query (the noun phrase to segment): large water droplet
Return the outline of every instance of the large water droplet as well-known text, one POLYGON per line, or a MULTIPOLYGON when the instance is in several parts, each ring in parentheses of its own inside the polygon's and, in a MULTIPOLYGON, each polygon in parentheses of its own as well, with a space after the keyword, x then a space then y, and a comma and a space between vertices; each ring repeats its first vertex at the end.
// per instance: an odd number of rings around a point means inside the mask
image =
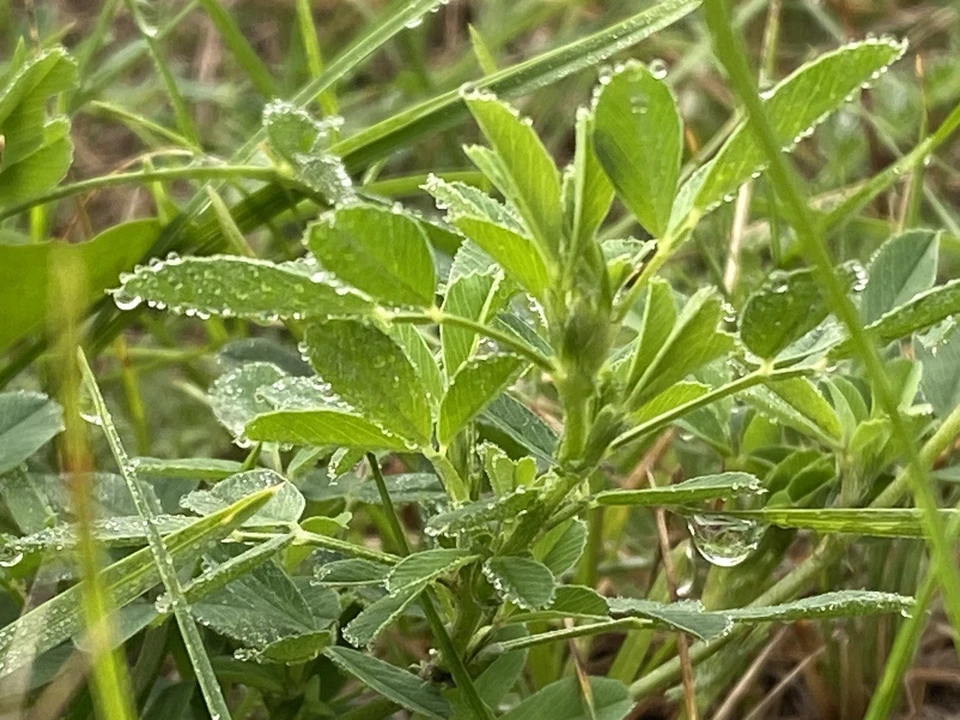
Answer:
POLYGON ((697 550, 709 563, 722 567, 733 567, 742 563, 757 548, 766 528, 751 520, 721 515, 694 515, 688 518, 688 527, 697 550))

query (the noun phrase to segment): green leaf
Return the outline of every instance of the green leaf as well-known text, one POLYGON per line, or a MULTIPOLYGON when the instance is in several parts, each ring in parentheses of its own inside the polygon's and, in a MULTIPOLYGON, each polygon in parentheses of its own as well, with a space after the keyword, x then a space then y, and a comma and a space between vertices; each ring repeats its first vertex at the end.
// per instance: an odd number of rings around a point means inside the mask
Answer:
POLYGON ((244 447, 250 443, 243 435, 247 423, 257 416, 272 410, 273 406, 259 394, 260 390, 287 376, 285 372, 275 365, 265 362, 255 362, 242 365, 219 376, 210 389, 209 394, 210 406, 219 421, 231 434, 237 443, 244 447))
MULTIPOLYGON (((385 485, 391 499, 395 504, 412 503, 418 504, 430 501, 437 502, 448 498, 441 482, 436 475, 429 473, 403 473, 395 475, 388 475, 384 477, 385 485)), ((354 491, 352 495, 357 501, 372 504, 380 504, 382 500, 375 482, 369 480, 354 491)))
POLYGON ((0 351, 29 333, 42 329, 48 318, 51 303, 60 302, 60 272, 69 271, 71 275, 82 279, 69 301, 77 314, 102 297, 104 290, 115 285, 120 274, 132 268, 147 252, 159 235, 160 223, 154 219, 119 224, 82 243, 45 242, 16 245, 0 244, 0 306, 3 312, 3 321, 0 325, 0 351))
POLYGON ((695 381, 679 381, 662 392, 648 400, 630 415, 630 420, 637 425, 642 424, 701 397, 710 391, 710 387, 695 381))
POLYGON ((432 425, 430 404, 418 373, 402 348, 386 334, 372 325, 352 320, 332 320, 310 326, 305 335, 306 357, 321 378, 332 386, 333 390, 366 418, 382 426, 385 431, 394 433, 425 447, 430 442, 432 425))
POLYGON ((655 237, 661 237, 666 232, 678 179, 683 148, 682 137, 682 123, 673 97, 665 82, 651 74, 641 63, 635 61, 618 68, 612 75, 602 77, 594 108, 596 119, 594 137, 597 155, 619 196, 643 226, 655 237))
POLYGON ((555 576, 561 576, 573 567, 581 556, 586 545, 588 532, 586 524, 578 518, 572 518, 546 532, 532 547, 533 558, 543 563, 555 576))
POLYGON ((569 618, 588 619, 607 619, 609 610, 606 599, 590 587, 574 585, 561 585, 557 587, 554 601, 547 607, 541 610, 516 614, 510 617, 509 622, 516 623, 526 623, 569 618))
POLYGON ((416 220, 404 213, 388 208, 369 205, 350 205, 327 213, 308 228, 306 244, 323 266, 341 279, 373 297, 393 305, 433 306, 435 291, 435 272, 432 254, 425 234, 416 220))
POLYGON ((834 409, 813 383, 809 379, 802 377, 796 377, 769 383, 765 388, 787 403, 805 419, 814 425, 826 436, 834 440, 838 440, 842 437, 843 431, 838 417, 834 409))
POLYGON ((705 640, 725 634, 731 628, 731 619, 722 613, 712 613, 707 611, 700 601, 682 601, 666 604, 643 599, 617 597, 608 599, 609 610, 614 616, 637 617, 649 620, 659 627, 681 631, 705 640))
POLYGON ((57 106, 52 100, 59 94, 74 88, 77 80, 77 65, 63 47, 56 47, 39 53, 21 66, 0 91, 0 134, 5 140, 0 168, 0 205, 14 205, 38 195, 56 185, 67 174, 73 155, 69 119, 63 115, 47 118, 47 107, 57 106))
POLYGON ((484 443, 477 450, 482 460, 487 477, 495 496, 502 497, 513 493, 519 486, 531 486, 537 474, 537 466, 534 458, 527 456, 515 461, 510 459, 502 449, 491 443, 484 443))
POLYGON ((426 337, 413 324, 395 323, 388 328, 388 334, 404 348, 409 358, 417 371, 422 383, 426 388, 432 411, 436 413, 445 388, 444 378, 433 351, 426 337))
POLYGON ((443 447, 447 446, 464 426, 485 409, 516 380, 528 365, 523 359, 514 355, 501 354, 472 358, 463 364, 451 381, 440 407, 437 435, 438 442, 443 447))
POLYGON ((914 599, 893 593, 862 590, 842 590, 803 598, 792 602, 771 606, 750 606, 722 611, 736 622, 791 622, 799 620, 819 620, 848 617, 858 617, 897 612, 909 613, 913 609, 914 599))
POLYGON ((464 95, 464 101, 496 154, 498 173, 490 179, 506 197, 516 205, 528 229, 548 255, 554 255, 559 245, 562 222, 562 210, 560 204, 560 178, 556 166, 529 122, 521 118, 515 109, 488 92, 469 92, 464 95))
POLYGON ((935 413, 939 418, 944 419, 960 404, 960 331, 955 326, 946 337, 929 346, 922 342, 914 342, 915 357, 923 366, 921 383, 924 399, 932 405, 935 413))
POLYGON ((739 324, 741 340, 748 349, 761 358, 770 359, 818 326, 829 315, 829 306, 813 270, 808 267, 789 272, 776 271, 771 274, 763 285, 749 296, 740 317, 739 324))
MULTIPOLYGON (((459 182, 447 182, 431 172, 422 188, 434 198, 437 208, 446 211, 448 217, 472 217, 488 221, 521 235, 526 233, 522 221, 513 208, 498 201, 479 188, 459 182)), ((465 273, 461 271, 455 273, 452 267, 451 277, 458 277, 465 273)), ((475 271, 483 271, 485 268, 474 268, 475 271)))
MULTIPOLYGON (((30 663, 39 655, 55 647, 83 630, 85 626, 81 598, 82 588, 76 585, 25 614, 0 630, 0 678, 30 663)), ((276 491, 271 488, 245 498, 218 512, 198 520, 186 528, 166 537, 165 546, 170 556, 179 567, 195 561, 205 546, 218 541, 231 533, 273 497, 276 491)), ((102 582, 112 606, 120 609, 160 582, 160 576, 150 548, 144 548, 101 570, 102 582)))
POLYGON ((450 713, 450 706, 440 693, 439 689, 413 674, 364 653, 342 647, 327 647, 323 654, 341 670, 351 675, 378 693, 407 709, 440 720, 448 717, 450 713))
POLYGON ((329 445, 369 450, 409 451, 417 448, 409 442, 391 433, 364 418, 347 411, 332 408, 319 410, 297 410, 272 412, 258 416, 246 426, 245 434, 250 440, 316 446, 320 447, 329 445))
MULTIPOLYGON (((880 537, 926 538, 925 528, 920 510, 913 508, 791 508, 766 507, 758 510, 727 512, 722 514, 752 521, 759 521, 780 527, 813 530, 817 532, 880 537)), ((960 511, 953 509, 941 509, 939 513, 944 522, 955 521, 960 515, 960 511)))
POLYGON ((515 442, 527 451, 547 464, 552 464, 554 450, 557 443, 556 433, 536 414, 519 401, 504 392, 480 415, 479 422, 515 442))
POLYGON ((720 474, 701 476, 675 484, 662 487, 633 490, 604 490, 593 497, 598 505, 638 505, 642 506, 661 505, 675 505, 729 498, 741 494, 759 495, 765 491, 759 479, 751 474, 742 472, 728 472, 720 474))
POLYGON ((166 459, 140 456, 134 459, 140 477, 157 477, 180 478, 201 480, 218 481, 242 471, 243 467, 242 463, 235 461, 212 458, 198 458, 166 459))
POLYGON ((315 659, 323 649, 331 645, 335 640, 333 633, 329 630, 324 630, 300 634, 279 639, 262 648, 256 649, 246 648, 236 651, 235 655, 243 660, 250 659, 262 663, 301 664, 315 659))
POLYGON ((390 568, 366 559, 352 558, 327 563, 319 567, 316 572, 315 581, 318 585, 336 587, 369 586, 384 585, 386 578, 390 568))
POLYGON ((216 632, 239 641, 249 648, 263 650, 270 644, 289 637, 313 633, 321 629, 317 627, 309 607, 300 592, 285 572, 273 562, 268 562, 249 572, 220 589, 191 604, 191 611, 198 621, 216 632))
POLYGON ((935 284, 939 247, 939 235, 933 231, 922 229, 912 229, 893 237, 882 245, 872 259, 868 269, 868 281, 862 292, 860 310, 865 324, 870 324, 892 310, 908 302, 917 295, 930 289, 935 284))
POLYGON ((421 587, 455 571, 464 566, 480 559, 478 555, 472 554, 468 550, 456 549, 438 548, 415 553, 404 558, 392 569, 387 577, 386 586, 390 594, 394 595, 405 592, 415 587, 421 587))
POLYGON ((0 475, 17 467, 64 429, 62 407, 42 393, 27 391, 17 391, 0 394, 0 475))
POLYGON ((403 613, 417 598, 424 588, 424 585, 414 585, 394 594, 387 595, 368 606, 343 628, 343 635, 346 640, 356 647, 369 647, 379 635, 403 613))
MULTIPOLYGON (((608 214, 614 198, 614 188, 603 168, 597 152, 594 134, 595 126, 595 113, 580 107, 577 112, 575 129, 576 147, 572 167, 567 170, 572 173, 570 182, 572 197, 571 243, 574 248, 588 247, 608 214)), ((569 208, 565 208, 569 215, 569 208)))
MULTIPOLYGON (((0 496, 10 515, 23 534, 36 533, 54 524, 57 520, 56 514, 42 487, 35 476, 29 473, 22 467, 17 467, 0 476, 0 496)), ((0 406, 4 397, 0 394, 0 406)), ((0 453, 2 453, 2 443, 0 443, 0 453)))
POLYGON ((677 320, 676 306, 671 286, 664 279, 653 277, 650 281, 647 290, 641 326, 636 342, 636 349, 630 363, 623 366, 628 370, 627 385, 631 387, 635 385, 653 362, 657 354, 666 343, 677 320))
POLYGON ((483 566, 483 574, 503 599, 525 609, 536 610, 550 605, 554 600, 556 589, 554 576, 544 564, 532 559, 518 556, 500 556, 488 559, 483 566))
POLYGON ((180 502, 181 506, 201 515, 207 515, 218 512, 235 503, 241 498, 268 489, 276 488, 274 497, 256 513, 246 520, 245 526, 288 525, 297 521, 303 513, 306 502, 299 490, 282 476, 272 470, 256 469, 235 475, 222 481, 209 490, 194 490, 182 498, 180 502))
MULTIPOLYGON (((733 337, 717 328, 724 315, 721 299, 713 288, 704 288, 693 295, 680 313, 673 328, 661 346, 657 346, 655 355, 645 368, 639 365, 648 351, 639 345, 631 376, 640 376, 631 392, 629 403, 631 407, 638 407, 699 368, 730 350, 733 345, 733 337)), ((640 339, 640 344, 646 340, 646 333, 640 339)))
POLYGON ((622 720, 628 715, 634 704, 626 687, 617 680, 599 677, 588 677, 593 711, 588 710, 581 688, 576 678, 571 677, 562 679, 547 686, 527 698, 511 711, 502 716, 502 720, 542 720, 547 717, 553 720, 622 720))
POLYGON ((543 299, 551 281, 547 263, 536 243, 525 235, 484 219, 468 216, 452 216, 449 221, 487 253, 503 268, 504 272, 536 298, 543 299))
POLYGON ((317 121, 304 109, 287 101, 274 101, 267 105, 263 114, 263 126, 272 149, 290 165, 297 180, 314 192, 318 193, 330 204, 349 201, 355 198, 355 190, 342 160, 329 149, 332 141, 337 135, 341 122, 336 118, 327 118, 317 121))
MULTIPOLYGON (((906 45, 882 38, 874 38, 845 46, 819 57, 798 69, 765 94, 763 102, 765 114, 775 135, 786 151, 790 150, 830 113, 842 105, 850 95, 896 60, 904 53, 906 45)), ((723 200, 730 200, 741 185, 765 167, 765 156, 747 125, 742 123, 721 148, 710 164, 697 193, 694 204, 696 208, 707 209, 723 200)))
POLYGON ((121 277, 121 287, 114 291, 114 300, 121 310, 133 309, 145 301, 153 307, 168 308, 173 312, 202 317, 214 316, 230 317, 235 316, 269 323, 279 318, 290 319, 314 318, 367 312, 371 307, 368 301, 329 275, 304 263, 274 264, 263 260, 223 255, 205 257, 170 258, 137 268, 133 274, 121 277))
MULTIPOLYGON (((482 323, 487 323, 500 311, 512 292, 512 284, 506 281, 502 272, 487 268, 483 273, 477 272, 455 276, 453 270, 457 268, 458 260, 472 253, 476 246, 470 241, 465 241, 457 253, 442 307, 443 312, 453 316, 462 317, 482 323)), ((441 324, 440 329, 441 346, 444 369, 448 378, 453 376, 465 361, 476 352, 481 337, 475 331, 450 324, 441 324)))

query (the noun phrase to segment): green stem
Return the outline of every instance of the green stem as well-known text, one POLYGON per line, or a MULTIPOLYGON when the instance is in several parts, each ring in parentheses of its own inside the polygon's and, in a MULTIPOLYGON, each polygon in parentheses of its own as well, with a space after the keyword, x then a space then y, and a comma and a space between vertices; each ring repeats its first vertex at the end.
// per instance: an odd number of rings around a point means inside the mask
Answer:
MULTIPOLYGON (((473 711, 475 717, 481 720, 493 720, 493 715, 480 696, 436 608, 432 588, 427 588, 421 595, 419 601, 439 648, 447 662, 451 673, 457 686, 463 694, 464 698, 473 711)), ((367 456, 388 521, 396 540, 404 555, 410 555, 410 547, 389 493, 378 460, 374 454, 368 452, 367 456)))
POLYGON ((445 313, 438 308, 434 307, 422 312, 385 312, 384 321, 402 323, 447 325, 474 331, 507 347, 547 372, 553 372, 555 368, 552 361, 524 343, 515 336, 469 318, 445 313))
POLYGON ((516 639, 501 642, 490 646, 485 652, 493 652, 500 651, 505 652, 527 648, 547 643, 615 631, 643 629, 651 627, 651 622, 641 618, 632 618, 632 617, 593 623, 550 631, 516 639))

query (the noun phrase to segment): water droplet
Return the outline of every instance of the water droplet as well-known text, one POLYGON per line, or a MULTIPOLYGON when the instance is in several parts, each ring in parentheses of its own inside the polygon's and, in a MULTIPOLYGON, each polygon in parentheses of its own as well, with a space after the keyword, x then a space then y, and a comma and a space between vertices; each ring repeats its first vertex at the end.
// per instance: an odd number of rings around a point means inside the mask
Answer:
POLYGON ((666 63, 661 59, 654 59, 649 63, 648 68, 649 71, 654 78, 658 79, 662 79, 666 77, 668 70, 666 63))
POLYGON ((742 563, 757 548, 766 528, 762 525, 751 520, 721 515, 693 515, 688 520, 688 527, 697 550, 711 564, 721 567, 733 567, 742 563))

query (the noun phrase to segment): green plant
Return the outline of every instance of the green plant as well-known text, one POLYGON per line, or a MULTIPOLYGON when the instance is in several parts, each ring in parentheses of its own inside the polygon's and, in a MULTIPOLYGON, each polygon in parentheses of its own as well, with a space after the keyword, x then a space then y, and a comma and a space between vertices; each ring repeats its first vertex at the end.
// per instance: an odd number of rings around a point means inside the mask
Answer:
MULTIPOLYGON (((2 548, 13 592, 51 550, 78 549, 81 581, 0 629, 0 682, 38 661, 57 667, 72 638, 95 651, 93 698, 103 716, 133 717, 171 647, 182 678, 195 677, 210 718, 245 717, 261 705, 274 717, 387 718, 401 709, 435 718, 626 717, 635 702, 681 679, 688 718, 713 702, 775 623, 907 615, 872 711, 885 717, 937 586, 953 623, 960 621, 960 579, 949 551, 960 517, 941 506, 929 474, 959 433, 960 280, 937 284, 941 235, 906 216, 868 261, 835 262, 823 241, 908 170, 917 173, 960 122, 960 105, 894 167, 855 187, 831 207, 811 206, 784 156, 905 54, 904 42, 874 37, 824 53, 758 95, 723 0, 705 0, 707 25, 747 119, 732 126, 709 160, 684 166, 684 124, 662 66, 631 60, 602 70, 591 100, 571 117, 575 149, 562 170, 532 124, 501 96, 527 93, 617 53, 687 14, 697 3, 670 0, 613 27, 414 106, 354 134, 308 109, 316 99, 327 114, 339 106, 333 87, 374 50, 436 6, 435 2, 400 3, 337 59, 324 66, 305 2, 295 7, 312 78, 291 99, 266 102, 260 128, 225 164, 195 159, 201 140, 150 20, 133 0, 128 5, 172 106, 176 131, 127 115, 134 125, 191 149, 191 161, 59 185, 70 163, 69 121, 44 109, 83 98, 75 62, 60 48, 29 56, 20 45, 0 97, 0 132, 9 137, 0 171, 3 219, 29 214, 35 230, 49 204, 95 188, 151 182, 159 217, 117 225, 76 246, 37 242, 0 244, 0 292, 9 304, 0 347, 10 347, 49 324, 46 297, 67 307, 49 335, 62 346, 59 404, 38 392, 0 393, 0 488, 12 525, 2 548), (129 455, 85 355, 74 363, 82 312, 91 309, 83 343, 92 354, 115 341, 118 358, 130 355, 119 331, 135 319, 152 324, 160 318, 147 307, 203 320, 223 367, 202 398, 246 457, 151 458, 139 380, 127 364, 120 375, 139 448, 129 455), (741 297, 711 283, 680 283, 663 272, 736 194, 766 180, 770 260, 741 297), (815 583, 853 542, 853 536, 924 538, 932 554, 926 582, 906 573, 869 591, 815 583), (462 149, 476 169, 375 180, 376 164, 398 147, 470 116, 486 142, 462 149), (656 517, 640 534, 660 554, 646 589, 628 585, 600 593, 600 566, 630 516, 656 517), (36 453, 65 427, 75 494, 67 501, 36 453), (120 473, 91 476, 80 415, 101 429, 120 473), (263 185, 231 205, 232 187, 211 183, 179 208, 161 183, 182 180, 263 185), (623 636, 606 676, 589 676, 584 659, 593 638, 623 636), (656 471, 655 447, 678 432, 684 436, 677 479, 656 471), (783 557, 802 529, 826 536, 813 555, 785 570, 783 557), (665 511, 683 521, 706 568, 671 545, 665 511), (421 640, 429 650, 412 670, 402 649, 381 652, 387 635, 421 640), (261 226, 280 239, 276 261, 261 258, 245 235, 261 226), (275 224, 305 221, 301 248, 291 253, 275 224), (139 657, 130 669, 114 649, 139 636, 139 657), (646 470, 618 485, 624 467, 646 470), (85 268, 82 282, 67 281, 70 268, 85 268), (556 411, 533 411, 538 398, 556 411)), ((201 4, 263 95, 281 94, 226 12, 215 2, 201 4)), ((16 376, 46 345, 42 339, 12 357, 4 378, 16 376)), ((154 691, 181 708, 191 694, 174 686, 154 691)))

